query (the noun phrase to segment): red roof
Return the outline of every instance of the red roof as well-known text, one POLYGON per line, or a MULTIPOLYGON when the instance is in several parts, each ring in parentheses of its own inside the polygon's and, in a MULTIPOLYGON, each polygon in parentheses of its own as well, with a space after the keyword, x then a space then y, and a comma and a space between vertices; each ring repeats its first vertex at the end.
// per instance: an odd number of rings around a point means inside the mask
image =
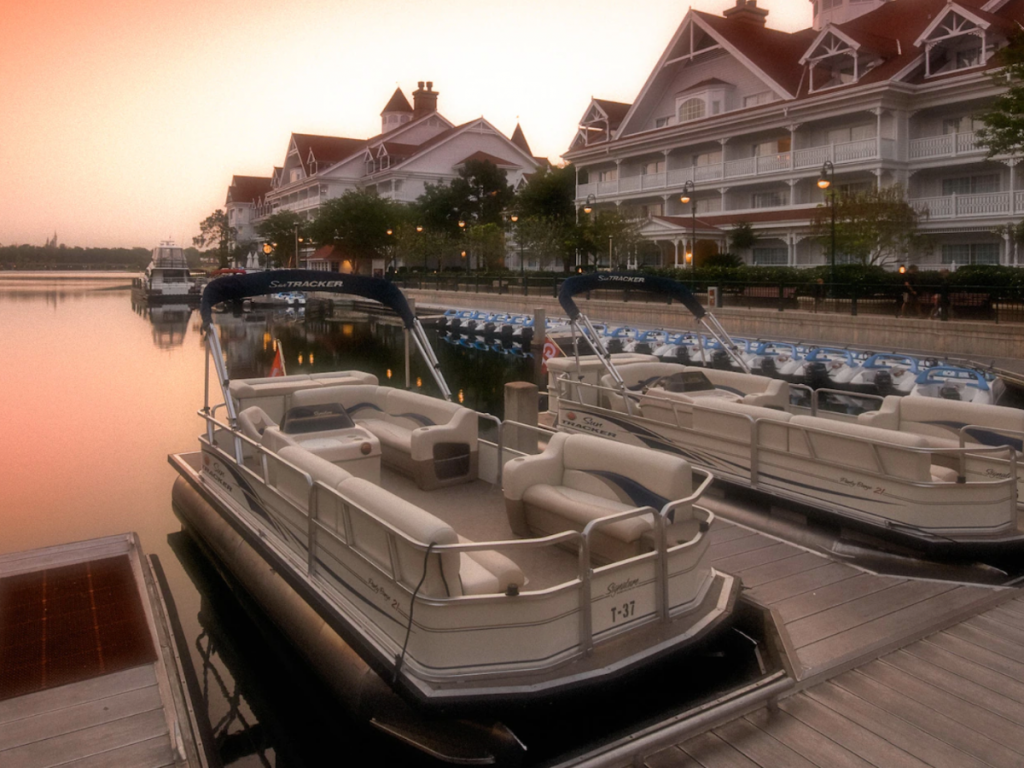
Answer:
POLYGON ((294 133, 292 136, 298 150, 300 162, 307 175, 311 174, 306 164, 311 150, 318 166, 332 165, 362 149, 366 146, 366 140, 347 138, 300 134, 294 133))
POLYGON ((613 130, 620 124, 632 106, 632 104, 594 98, 593 103, 600 107, 608 117, 610 123, 613 130))
POLYGON ((234 175, 227 193, 227 203, 253 203, 271 189, 271 178, 234 175))
POLYGON ((409 113, 413 112, 413 108, 409 103, 401 88, 397 88, 382 111, 381 115, 391 112, 402 112, 409 113))
POLYGON ((511 142, 526 153, 528 155, 532 156, 532 152, 526 139, 520 124, 518 122, 512 135, 511 142))
POLYGON ((464 158, 454 165, 454 167, 460 167, 471 161, 477 160, 491 163, 498 167, 516 167, 516 163, 479 150, 464 158))

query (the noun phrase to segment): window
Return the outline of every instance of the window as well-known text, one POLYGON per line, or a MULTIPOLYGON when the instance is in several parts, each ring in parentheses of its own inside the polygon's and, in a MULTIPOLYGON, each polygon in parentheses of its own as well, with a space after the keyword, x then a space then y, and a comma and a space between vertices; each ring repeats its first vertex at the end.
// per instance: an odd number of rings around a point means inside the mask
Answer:
POLYGON ((693 164, 697 166, 719 165, 722 161, 722 151, 714 151, 693 156, 693 164))
POLYGON ((753 264, 756 266, 784 266, 788 264, 788 248, 784 247, 757 247, 753 248, 753 264))
POLYGON ((782 206, 786 204, 786 197, 785 193, 778 191, 768 191, 766 192, 760 192, 752 194, 751 199, 751 207, 756 209, 759 208, 770 208, 782 206))
POLYGON ((606 182, 617 181, 618 177, 618 168, 603 170, 598 173, 598 182, 606 182))
POLYGON ((967 115, 959 117, 943 119, 943 135, 975 132, 983 127, 984 123, 981 119, 972 115, 967 115))
POLYGON ((986 174, 984 175, 957 177, 944 179, 942 183, 942 196, 992 193, 1000 191, 1000 179, 999 174, 986 174))
POLYGON ((771 91, 766 91, 746 96, 743 97, 743 107, 750 107, 771 102, 773 95, 771 91))
POLYGON ((789 152, 791 147, 791 140, 788 136, 780 139, 762 142, 752 145, 751 155, 755 157, 765 157, 789 152))
POLYGON ((961 266, 967 264, 980 264, 999 265, 999 243, 973 243, 971 244, 942 244, 942 263, 961 266))
POLYGON ((876 136, 877 126, 874 122, 850 127, 837 128, 829 130, 827 135, 829 144, 836 144, 853 142, 874 139, 876 136))
POLYGON ((955 63, 955 68, 960 69, 978 66, 982 63, 982 51, 980 45, 978 46, 960 50, 956 52, 955 63))
POLYGON ((649 204, 641 206, 640 211, 641 218, 642 217, 648 218, 654 216, 659 216, 663 215, 663 204, 659 203, 654 204, 649 204))
POLYGON ((655 119, 655 127, 658 128, 664 127, 668 125, 671 118, 669 117, 660 117, 655 119))
POLYGON ((691 98, 682 102, 678 108, 678 118, 679 122, 685 122, 703 118, 706 113, 706 105, 703 98, 691 98))
POLYGON ((664 160, 658 160, 656 161, 650 161, 642 164, 640 168, 641 172, 641 175, 651 175, 663 172, 665 169, 665 164, 664 160))

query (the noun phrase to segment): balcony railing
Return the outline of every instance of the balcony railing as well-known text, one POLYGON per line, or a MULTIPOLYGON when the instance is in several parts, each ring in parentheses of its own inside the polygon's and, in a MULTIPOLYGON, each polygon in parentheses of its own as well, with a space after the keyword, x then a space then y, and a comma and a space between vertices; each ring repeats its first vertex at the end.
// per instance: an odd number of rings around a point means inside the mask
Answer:
POLYGON ((909 199, 910 204, 920 212, 927 211, 929 218, 949 218, 1004 215, 1024 210, 1024 192, 1004 192, 967 195, 954 195, 935 197, 909 199))
POLYGON ((910 141, 909 156, 911 160, 945 157, 954 157, 959 155, 984 151, 984 147, 979 145, 976 133, 971 132, 917 138, 910 141))
POLYGON ((859 141, 808 148, 774 154, 741 158, 705 165, 689 166, 647 175, 621 175, 617 181, 591 182, 577 185, 577 198, 583 199, 592 194, 600 197, 650 190, 680 187, 688 181, 697 183, 757 177, 787 171, 820 168, 827 160, 837 165, 880 159, 890 159, 896 157, 895 140, 871 138, 859 141))

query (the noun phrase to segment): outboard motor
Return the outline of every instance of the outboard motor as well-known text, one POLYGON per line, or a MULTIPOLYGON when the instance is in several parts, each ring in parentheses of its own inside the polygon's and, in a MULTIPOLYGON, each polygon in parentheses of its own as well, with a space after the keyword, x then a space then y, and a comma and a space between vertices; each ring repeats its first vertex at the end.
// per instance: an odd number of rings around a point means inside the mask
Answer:
POLYGON ((826 388, 830 388, 832 383, 829 377, 826 363, 819 361, 812 361, 806 364, 804 376, 806 385, 813 389, 826 388))
POLYGON ((479 321, 475 320, 469 320, 466 325, 466 334, 476 334, 478 331, 479 321))
POLYGON ((879 395, 885 396, 893 393, 894 387, 892 373, 888 370, 882 369, 875 372, 874 385, 879 395))
POLYGON ((608 352, 613 354, 623 352, 624 348, 623 341, 619 338, 613 338, 608 341, 606 348, 608 352))
POLYGON ((484 324, 482 331, 485 337, 493 337, 495 333, 496 325, 492 322, 488 322, 484 324))
POLYGON ((442 315, 437 322, 437 328, 441 334, 445 333, 449 321, 448 317, 442 315))
POLYGON ((689 347, 681 345, 674 350, 674 354, 670 357, 681 364, 686 365, 691 365, 690 351, 689 347))
POLYGON ((773 378, 778 376, 778 372, 777 363, 774 357, 765 356, 760 360, 760 375, 773 378))
POLYGON ((513 325, 509 324, 503 324, 500 329, 499 334, 502 340, 511 340, 515 329, 513 325))
POLYGON ((946 383, 939 388, 939 396, 943 399, 961 401, 961 396, 958 388, 954 384, 946 383))
POLYGON ((453 318, 450 323, 449 330, 453 335, 459 335, 461 332, 462 321, 461 318, 453 318))
POLYGON ((711 367, 715 369, 724 370, 733 370, 733 362, 727 351, 723 349, 718 349, 713 352, 711 356, 711 367))
POLYGON ((531 342, 534 335, 534 329, 529 327, 523 329, 521 335, 521 342, 525 350, 531 342))
POLYGON ((648 342, 638 342, 634 347, 632 351, 639 354, 651 354, 652 352, 651 344, 648 342))

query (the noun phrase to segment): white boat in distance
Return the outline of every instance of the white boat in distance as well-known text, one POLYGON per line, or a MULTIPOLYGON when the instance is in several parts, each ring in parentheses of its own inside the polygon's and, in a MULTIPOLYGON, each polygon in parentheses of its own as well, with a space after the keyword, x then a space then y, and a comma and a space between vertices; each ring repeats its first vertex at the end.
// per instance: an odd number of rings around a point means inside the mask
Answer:
POLYGON ((162 241, 159 246, 153 249, 151 263, 147 266, 143 276, 134 282, 133 287, 136 297, 151 303, 160 302, 172 302, 179 303, 190 299, 198 302, 202 286, 200 282, 192 277, 183 249, 170 241, 162 241))
MULTIPOLYGON (((861 528, 878 537, 950 557, 1018 555, 1024 548, 1018 499, 1024 485, 1018 465, 1024 437, 1024 410, 932 397, 871 396, 881 407, 855 415, 818 409, 819 394, 842 397, 850 394, 828 389, 815 391, 774 378, 659 362, 654 358, 615 359, 596 336, 591 334, 599 353, 589 358, 573 356, 549 360, 549 409, 555 412, 559 431, 597 434, 622 444, 651 447, 676 455, 713 472, 720 480, 795 504, 801 509, 847 528, 861 528), (794 405, 793 390, 805 391, 807 407, 794 405)), ((569 278, 558 296, 574 330, 584 334, 590 322, 572 299, 578 293, 629 283, 630 290, 646 290, 677 297, 706 327, 719 327, 682 284, 652 276, 607 274, 569 278)))
POLYGON ((324 672, 357 710, 380 699, 381 680, 421 708, 432 710, 544 700, 643 669, 707 636, 731 613, 739 591, 739 580, 710 566, 707 534, 715 515, 695 503, 712 478, 678 457, 633 447, 622 449, 596 437, 547 434, 547 449, 533 456, 503 448, 499 420, 449 401, 450 392, 420 324, 397 287, 381 279, 298 270, 219 278, 206 286, 200 312, 223 403, 215 404, 208 385, 201 415, 206 425, 196 452, 169 457, 181 476, 175 487, 175 511, 317 664, 328 656, 320 630, 325 623, 352 649, 324 672), (375 376, 355 371, 230 381, 212 312, 215 303, 284 290, 325 291, 353 294, 381 302, 397 311, 446 400, 378 385, 375 376), (269 582, 284 579, 320 618, 305 634, 269 582), (479 420, 497 424, 496 443, 480 436, 479 420))

